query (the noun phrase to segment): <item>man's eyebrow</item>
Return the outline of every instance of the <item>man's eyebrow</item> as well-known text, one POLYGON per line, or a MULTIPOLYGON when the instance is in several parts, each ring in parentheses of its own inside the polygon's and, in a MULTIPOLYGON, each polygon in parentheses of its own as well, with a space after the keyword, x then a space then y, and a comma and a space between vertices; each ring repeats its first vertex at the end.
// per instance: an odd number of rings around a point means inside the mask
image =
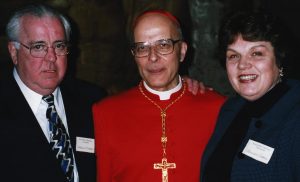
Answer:
POLYGON ((44 41, 31 41, 28 43, 33 44, 43 44, 41 43, 46 44, 46 42, 44 41))
MULTIPOLYGON (((43 41, 33 41, 29 42, 29 44, 47 44, 47 42, 43 41)), ((64 40, 57 40, 55 41, 51 44, 61 43, 65 43, 68 41, 64 40)))
POLYGON ((68 41, 64 40, 57 40, 52 43, 66 43, 68 41))

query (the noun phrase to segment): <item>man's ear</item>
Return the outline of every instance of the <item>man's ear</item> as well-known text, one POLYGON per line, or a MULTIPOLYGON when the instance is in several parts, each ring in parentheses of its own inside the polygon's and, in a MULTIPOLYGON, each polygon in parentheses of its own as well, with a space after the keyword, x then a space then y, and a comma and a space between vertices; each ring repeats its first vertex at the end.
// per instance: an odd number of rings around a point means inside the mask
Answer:
POLYGON ((182 40, 181 45, 180 60, 180 62, 183 62, 185 58, 187 50, 187 43, 183 41, 182 40))
POLYGON ((14 42, 9 42, 8 45, 9 55, 10 53, 11 59, 14 65, 18 64, 17 63, 17 57, 18 51, 14 42))

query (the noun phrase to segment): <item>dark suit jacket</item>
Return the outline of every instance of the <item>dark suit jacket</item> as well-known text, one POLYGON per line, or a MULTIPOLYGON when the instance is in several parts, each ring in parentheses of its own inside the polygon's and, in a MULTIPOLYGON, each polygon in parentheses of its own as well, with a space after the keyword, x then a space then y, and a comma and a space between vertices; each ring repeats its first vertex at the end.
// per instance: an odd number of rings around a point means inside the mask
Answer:
MULTIPOLYGON (((290 88, 273 106, 271 109, 260 118, 252 118, 247 134, 240 146, 239 151, 243 151, 244 148, 249 139, 262 143, 275 149, 273 154, 268 164, 260 162, 243 154, 237 153, 234 159, 231 174, 231 182, 300 182, 300 82, 291 80, 287 82, 290 88)), ((227 101, 222 108, 219 116, 215 130, 208 144, 202 157, 201 172, 201 182, 206 182, 203 178, 203 172, 205 169, 205 165, 210 155, 214 150, 226 130, 242 106, 245 102, 245 100, 238 96, 227 101)))
MULTIPOLYGON (((0 83, 0 138, 1 142, 0 157, 0 178, 12 182, 66 182, 65 178, 59 164, 51 150, 48 142, 26 100, 12 76, 0 83)), ((95 155, 90 153, 80 152, 76 152, 76 137, 94 138, 94 134, 91 107, 92 103, 107 95, 103 89, 98 89, 84 82, 72 80, 66 80, 60 86, 64 104, 72 146, 74 150, 76 163, 79 175, 80 182, 95 182, 96 174, 95 155)))

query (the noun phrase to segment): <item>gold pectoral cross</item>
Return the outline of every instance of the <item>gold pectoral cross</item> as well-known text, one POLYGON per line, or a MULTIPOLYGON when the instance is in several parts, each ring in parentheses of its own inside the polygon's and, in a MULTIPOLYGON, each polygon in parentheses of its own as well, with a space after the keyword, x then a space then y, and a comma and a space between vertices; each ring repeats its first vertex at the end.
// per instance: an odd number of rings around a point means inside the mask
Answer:
POLYGON ((169 163, 167 162, 167 158, 163 158, 161 163, 155 163, 154 165, 154 169, 161 169, 162 171, 162 182, 168 182, 168 169, 174 169, 176 168, 176 164, 174 163, 169 163))

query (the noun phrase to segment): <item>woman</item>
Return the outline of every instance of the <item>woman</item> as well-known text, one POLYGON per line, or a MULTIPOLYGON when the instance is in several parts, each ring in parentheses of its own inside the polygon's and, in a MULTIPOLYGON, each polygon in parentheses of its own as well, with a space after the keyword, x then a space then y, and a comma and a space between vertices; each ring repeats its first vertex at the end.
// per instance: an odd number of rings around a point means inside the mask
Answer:
POLYGON ((300 85, 299 81, 284 79, 283 72, 288 70, 286 56, 285 41, 290 41, 283 38, 286 34, 282 32, 284 29, 281 23, 275 18, 269 15, 260 13, 238 13, 229 17, 222 27, 219 35, 220 45, 230 83, 238 95, 236 97, 228 99, 221 109, 214 133, 209 142, 204 153, 201 166, 201 182, 276 182, 300 181, 300 85))

